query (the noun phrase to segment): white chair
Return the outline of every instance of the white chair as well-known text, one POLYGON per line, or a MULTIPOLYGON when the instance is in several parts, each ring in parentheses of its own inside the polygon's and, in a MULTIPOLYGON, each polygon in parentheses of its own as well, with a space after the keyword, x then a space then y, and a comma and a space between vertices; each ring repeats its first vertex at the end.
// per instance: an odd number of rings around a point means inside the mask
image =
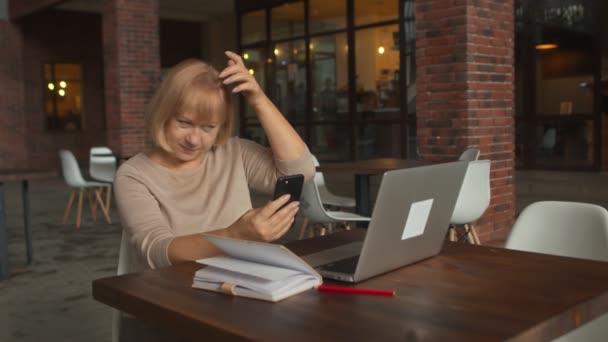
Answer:
MULTIPOLYGON (((505 247, 510 249, 587 259, 603 261, 608 261, 608 211, 604 208, 593 204, 572 202, 546 201, 532 203, 524 209, 517 219, 508 237, 505 247)), ((605 341, 608 334, 608 314, 605 314, 555 340, 560 342, 571 341, 605 341)))
POLYGON ((557 129, 554 127, 549 127, 551 128, 547 128, 542 137, 541 145, 541 149, 547 153, 551 153, 553 150, 556 144, 557 140, 557 129))
POLYGON ((92 147, 90 150, 89 169, 90 175, 93 179, 100 181, 112 183, 114 179, 114 177, 116 170, 116 157, 111 150, 107 147, 92 147))
POLYGON ((542 201, 531 204, 523 210, 517 219, 510 233, 505 246, 506 248, 572 257, 608 261, 608 211, 602 207, 593 204, 573 202, 547 201, 542 201))
MULTIPOLYGON (((329 191, 326 185, 324 177, 322 172, 316 172, 314 178, 322 203, 329 206, 343 208, 353 208, 356 206, 356 202, 354 198, 350 197, 346 197, 337 195, 329 191)), ((318 159, 313 155, 312 156, 315 167, 321 166, 318 159)))
POLYGON ((100 195, 99 187, 108 187, 107 183, 87 181, 83 178, 77 161, 72 152, 65 150, 60 150, 59 152, 64 180, 70 187, 74 188, 71 193, 64 213, 63 222, 66 225, 75 196, 77 191, 79 193, 78 200, 78 204, 76 220, 76 228, 79 229, 81 220, 83 194, 86 189, 93 220, 96 221, 96 205, 99 204, 107 222, 112 223, 110 218, 108 209, 105 205, 100 195))
POLYGON ((106 191, 105 202, 106 209, 110 207, 111 191, 111 184, 113 182, 116 171, 117 159, 110 148, 106 147, 93 147, 90 149, 89 162, 89 175, 95 180, 103 182, 110 183, 110 185, 105 187, 106 191))
POLYGON ((478 160, 478 159, 480 152, 478 149, 467 149, 459 156, 458 160, 463 161, 473 161, 478 160))
POLYGON ((491 160, 481 160, 479 161, 470 161, 457 200, 450 222, 450 241, 458 241, 456 225, 464 225, 464 234, 472 244, 481 244, 473 223, 480 218, 489 206, 491 197, 490 178, 491 160))
MULTIPOLYGON (((322 204, 320 195, 316 183, 313 181, 309 181, 304 184, 302 194, 300 200, 300 211, 304 216, 304 221, 300 229, 299 239, 302 239, 309 224, 315 224, 328 225, 328 232, 331 232, 333 224, 351 222, 369 222, 370 218, 353 213, 340 211, 326 211, 322 204)), ((320 235, 325 235, 325 228, 321 228, 320 235)), ((314 231, 312 229, 310 235, 314 235, 314 231)))

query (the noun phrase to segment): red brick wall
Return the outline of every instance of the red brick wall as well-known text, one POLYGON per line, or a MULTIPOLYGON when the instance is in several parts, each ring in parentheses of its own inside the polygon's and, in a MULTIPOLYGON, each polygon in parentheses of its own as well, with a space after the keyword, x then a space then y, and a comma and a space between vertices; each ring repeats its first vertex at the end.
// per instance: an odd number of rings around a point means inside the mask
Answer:
POLYGON ((514 80, 513 53, 514 44, 513 27, 513 1, 491 0, 416 0, 417 58, 417 124, 420 156, 425 159, 436 160, 453 160, 468 147, 481 149, 480 159, 492 159, 491 179, 492 197, 490 207, 478 223, 478 231, 482 240, 504 238, 512 225, 515 205, 514 186, 514 153, 513 84, 514 80))
POLYGON ((108 0, 103 2, 103 36, 107 131, 108 145, 119 154, 127 156, 132 155, 146 148, 147 140, 144 125, 144 113, 146 105, 159 83, 160 69, 158 0, 134 0, 128 1, 108 0))
POLYGON ((19 28, 10 22, 5 20, 0 20, 0 46, 3 50, 0 54, 0 96, 0 168, 5 167, 25 167, 27 157, 25 145, 25 129, 23 91, 24 86, 22 69, 22 37, 19 28))
POLYGON ((28 157, 30 164, 43 167, 53 166, 58 167, 58 150, 64 148, 72 150, 81 161, 88 161, 88 152, 91 146, 105 144, 105 125, 104 114, 101 36, 101 18, 100 14, 47 10, 22 18, 19 23, 23 30, 24 44, 24 57, 25 103, 28 157), (43 97, 45 88, 43 74, 43 65, 50 62, 62 63, 77 63, 82 65, 82 116, 83 128, 81 132, 69 132, 47 131, 46 127, 43 97))

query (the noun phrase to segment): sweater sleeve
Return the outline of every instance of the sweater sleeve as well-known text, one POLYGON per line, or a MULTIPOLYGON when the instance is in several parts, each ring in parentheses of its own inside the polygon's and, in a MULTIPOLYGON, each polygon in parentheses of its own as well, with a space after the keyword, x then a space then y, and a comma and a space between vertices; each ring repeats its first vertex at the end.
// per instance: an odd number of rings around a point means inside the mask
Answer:
POLYGON ((131 166, 123 165, 122 169, 117 172, 114 183, 115 198, 122 224, 132 238, 130 242, 139 254, 150 268, 158 268, 171 265, 168 255, 168 246, 175 236, 172 232, 168 223, 162 213, 158 202, 149 189, 137 177, 137 170, 131 166))
POLYGON ((310 152, 307 148, 296 160, 283 160, 275 159, 271 149, 260 145, 252 141, 243 139, 239 139, 242 159, 249 187, 254 190, 261 193, 270 194, 274 191, 275 184, 278 177, 286 175, 299 174, 303 174, 306 181, 311 180, 315 173, 315 169, 310 152))

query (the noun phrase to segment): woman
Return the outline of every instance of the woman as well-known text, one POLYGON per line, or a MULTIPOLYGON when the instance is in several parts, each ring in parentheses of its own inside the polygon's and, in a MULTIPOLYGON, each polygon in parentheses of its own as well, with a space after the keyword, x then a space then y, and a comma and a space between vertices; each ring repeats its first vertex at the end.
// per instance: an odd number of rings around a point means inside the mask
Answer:
POLYGON ((290 228, 298 209, 298 202, 294 202, 277 211, 289 199, 287 195, 260 208, 252 209, 248 188, 264 193, 271 193, 277 178, 282 175, 301 173, 310 179, 314 173, 314 167, 306 145, 264 93, 245 66, 240 56, 232 52, 226 52, 228 66, 220 73, 204 62, 191 60, 183 62, 173 68, 152 99, 146 122, 155 146, 150 152, 137 154, 121 166, 115 177, 116 200, 124 228, 135 251, 129 255, 135 257, 127 271, 166 266, 180 261, 193 260, 217 254, 217 250, 199 234, 203 232, 243 239, 262 241, 272 241, 283 235, 290 228), (271 145, 268 149, 249 141, 230 136, 233 123, 232 103, 228 86, 234 86, 231 93, 242 93, 256 113, 271 145))
POLYGON ((114 184, 116 199, 127 242, 126 253, 122 253, 121 268, 124 273, 166 266, 188 260, 194 260, 218 254, 218 250, 200 234, 206 232, 239 239, 262 241, 273 241, 285 234, 293 222, 300 203, 293 202, 279 210, 289 199, 289 195, 285 195, 260 208, 252 208, 249 189, 268 194, 273 191, 278 176, 302 173, 309 180, 315 171, 310 154, 304 142, 263 92, 238 55, 227 51, 228 66, 220 73, 204 62, 193 60, 182 62, 171 70, 152 99, 145 122, 154 143, 152 150, 138 154, 123 164, 117 172, 114 184), (254 109, 270 143, 269 149, 250 141, 231 136, 233 117, 231 96, 228 86, 233 86, 232 93, 243 94, 249 105, 254 109))

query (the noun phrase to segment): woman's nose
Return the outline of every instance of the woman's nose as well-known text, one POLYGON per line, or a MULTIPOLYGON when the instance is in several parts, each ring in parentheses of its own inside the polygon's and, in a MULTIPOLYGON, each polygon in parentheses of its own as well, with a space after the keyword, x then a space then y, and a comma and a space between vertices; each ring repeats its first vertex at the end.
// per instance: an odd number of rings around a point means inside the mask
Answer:
POLYGON ((200 139, 196 131, 192 131, 194 132, 190 132, 186 137, 186 142, 191 145, 198 145, 198 143, 200 140, 200 139))

